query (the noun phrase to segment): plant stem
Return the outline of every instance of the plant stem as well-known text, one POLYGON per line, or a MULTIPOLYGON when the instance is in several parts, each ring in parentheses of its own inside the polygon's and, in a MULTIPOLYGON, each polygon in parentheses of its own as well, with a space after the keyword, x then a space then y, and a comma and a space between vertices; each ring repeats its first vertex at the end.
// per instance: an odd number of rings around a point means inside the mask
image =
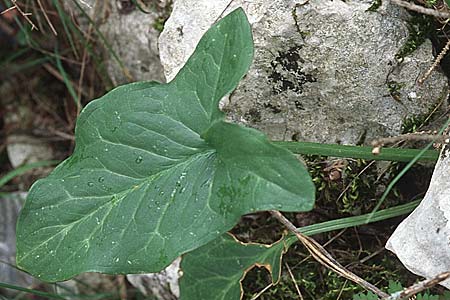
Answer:
MULTIPOLYGON (((272 143, 296 154, 329 156, 336 157, 345 157, 358 159, 409 162, 423 150, 413 149, 387 148, 383 148, 380 154, 376 155, 372 154, 372 147, 366 146, 354 146, 346 145, 328 144, 309 142, 276 141, 275 141, 272 141, 272 143)), ((437 151, 427 149, 419 159, 421 161, 426 161, 433 162, 437 161, 439 154, 437 151)))
POLYGON ((298 231, 296 227, 285 217, 278 211, 270 211, 270 213, 291 231, 298 239, 308 250, 314 259, 316 259, 319 263, 343 277, 352 281, 363 287, 363 288, 376 294, 382 298, 389 297, 389 294, 382 291, 372 284, 366 281, 355 274, 349 271, 333 258, 329 252, 313 239, 309 237, 298 231))

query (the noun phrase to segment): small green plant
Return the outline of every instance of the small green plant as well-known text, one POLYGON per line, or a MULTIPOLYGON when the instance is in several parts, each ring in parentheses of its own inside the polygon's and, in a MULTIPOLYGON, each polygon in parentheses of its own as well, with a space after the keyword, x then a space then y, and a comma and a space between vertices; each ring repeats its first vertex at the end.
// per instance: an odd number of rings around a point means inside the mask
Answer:
MULTIPOLYGON (((448 294, 446 295, 444 299, 437 295, 433 295, 431 294, 427 291, 423 292, 425 293, 416 294, 414 299, 419 300, 433 300, 448 299, 448 294)), ((367 292, 369 293, 361 293, 354 295, 353 300, 377 300, 380 298, 379 297, 371 292, 367 292)), ((390 294, 394 294, 398 292, 403 290, 401 283, 392 281, 390 281, 388 286, 387 291, 390 294)))
MULTIPOLYGON (((17 266, 46 281, 59 281, 68 279, 82 272, 129 273, 158 272, 180 255, 202 247, 201 253, 213 264, 214 256, 228 254, 231 261, 225 265, 233 275, 225 282, 218 280, 217 291, 228 285, 231 300, 240 293, 237 272, 242 273, 253 264, 264 264, 274 271, 274 282, 278 279, 277 265, 284 250, 284 241, 270 247, 242 245, 224 234, 234 226, 243 214, 264 210, 306 211, 312 208, 314 201, 314 187, 305 168, 291 152, 270 143, 264 135, 256 130, 225 122, 223 113, 217 108, 219 100, 234 89, 251 64, 253 53, 253 46, 250 26, 242 9, 238 9, 219 22, 204 35, 193 54, 174 80, 167 84, 145 82, 129 84, 118 88, 86 106, 78 120, 76 130, 76 147, 72 156, 59 165, 50 176, 35 183, 31 189, 17 225, 17 266), (243 251, 250 251, 246 262, 239 259, 243 251), (227 281, 236 281, 237 289, 227 281)), ((189 261, 198 257, 186 255, 183 261, 184 276, 181 284, 182 298, 189 299, 206 287, 202 284, 195 285, 188 280, 201 281, 200 275, 189 261)))
MULTIPOLYGON (((259 131, 227 122, 218 107, 220 99, 234 90, 252 62, 253 46, 250 26, 242 9, 237 9, 217 23, 202 37, 195 51, 173 81, 166 84, 142 82, 121 86, 87 105, 79 116, 75 132, 76 146, 73 154, 58 166, 47 178, 37 181, 32 187, 17 224, 17 266, 42 280, 51 282, 66 280, 82 272, 102 272, 112 274, 145 273, 161 271, 181 254, 183 275, 180 282, 181 299, 238 299, 242 296, 241 281, 247 271, 256 265, 266 267, 271 273, 273 285, 280 279, 282 256, 297 239, 290 235, 271 245, 241 243, 228 233, 242 215, 262 210, 307 211, 313 207, 315 196, 314 184, 305 168, 284 143, 272 143, 259 131)), ((367 215, 313 225, 301 230, 307 235, 366 223, 367 215)), ((362 158, 374 157, 367 148, 337 148, 309 143, 297 152, 306 153, 318 148, 337 156, 353 153, 362 158)), ((410 212, 418 203, 396 209, 373 212, 371 222, 410 212)), ((385 155, 403 160, 418 152, 402 150, 397 153, 386 151, 385 155)), ((429 153, 428 159, 435 160, 436 154, 429 153)))

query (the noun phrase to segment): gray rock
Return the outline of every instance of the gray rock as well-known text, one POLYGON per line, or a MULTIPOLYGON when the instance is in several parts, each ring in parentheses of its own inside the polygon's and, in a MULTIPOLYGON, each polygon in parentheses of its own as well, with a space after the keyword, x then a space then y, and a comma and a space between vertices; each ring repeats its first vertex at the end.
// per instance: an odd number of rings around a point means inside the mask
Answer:
POLYGON ((10 134, 7 139, 7 144, 6 148, 9 160, 14 169, 20 166, 25 164, 32 163, 44 160, 50 160, 54 158, 53 150, 50 144, 42 140, 26 134, 10 134))
POLYGON ((178 280, 181 275, 180 265, 181 261, 181 257, 179 257, 170 265, 162 271, 158 273, 142 274, 133 274, 127 275, 127 279, 130 283, 141 291, 145 295, 153 295, 156 299, 161 300, 174 300, 178 299, 180 294, 178 280))
MULTIPOLYGON (((424 198, 420 204, 397 228, 386 244, 386 248, 394 252, 406 267, 412 272, 416 274, 430 279, 440 273, 450 271, 450 182, 448 178, 450 167, 450 153, 448 144, 443 150, 440 158, 435 168, 429 188, 424 198)), ((450 280, 446 280, 441 284, 450 289, 450 280)))
MULTIPOLYGON (((25 193, 11 193, 0 196, 0 261, 0 282, 3 282, 19 286, 29 286, 33 281, 33 277, 25 273, 14 268, 16 251, 15 243, 16 235, 16 223, 22 203, 24 202, 26 195, 25 193)), ((16 292, 10 290, 6 291, 9 296, 16 292)))
MULTIPOLYGON (((164 82, 163 70, 159 59, 158 42, 159 31, 153 27, 161 16, 161 12, 151 9, 146 14, 135 7, 128 9, 124 7, 118 7, 119 1, 105 1, 85 0, 78 2, 82 8, 98 25, 99 30, 104 35, 107 42, 123 64, 122 67, 110 52, 107 67, 108 73, 115 85, 127 82, 134 81, 157 80, 155 81, 164 82)), ((89 22, 84 18, 78 7, 70 1, 65 1, 65 5, 67 9, 74 13, 83 25, 82 29, 87 30, 89 22)), ((161 0, 153 2, 157 4, 160 10, 169 9, 169 1, 165 0, 161 0)))
POLYGON ((228 8, 229 0, 208 1, 175 0, 173 12, 160 37, 160 55, 167 79, 172 79, 190 55, 204 32, 221 16, 240 6, 246 11, 253 29, 255 48, 255 60, 246 77, 223 108, 231 120, 249 125, 264 131, 273 139, 279 140, 290 139, 294 136, 301 140, 350 144, 367 141, 376 137, 400 134, 404 118, 428 113, 446 95, 447 79, 437 71, 421 86, 416 82, 433 61, 431 45, 429 41, 400 62, 395 57, 408 39, 408 31, 404 11, 383 1, 383 6, 376 12, 366 11, 372 1, 289 0, 283 1, 257 0, 234 0, 228 8))

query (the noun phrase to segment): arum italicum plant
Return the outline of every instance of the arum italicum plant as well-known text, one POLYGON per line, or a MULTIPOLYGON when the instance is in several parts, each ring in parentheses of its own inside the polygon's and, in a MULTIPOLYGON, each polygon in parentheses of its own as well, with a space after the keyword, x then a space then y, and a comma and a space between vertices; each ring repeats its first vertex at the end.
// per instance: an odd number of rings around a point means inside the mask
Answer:
POLYGON ((264 134, 256 130, 225 122, 224 115, 217 107, 221 98, 233 91, 250 66, 254 52, 250 25, 242 9, 237 9, 221 20, 205 33, 192 55, 173 81, 166 84, 143 82, 128 84, 117 88, 87 105, 81 113, 75 130, 76 146, 73 154, 58 166, 47 178, 37 181, 31 188, 17 225, 17 266, 46 282, 60 281, 68 279, 82 272, 99 272, 118 274, 159 272, 177 257, 203 246, 203 250, 191 259, 211 264, 218 253, 229 257, 230 262, 224 265, 222 280, 228 281, 224 288, 220 279, 206 279, 187 258, 183 261, 184 281, 190 284, 181 283, 181 298, 204 299, 203 292, 194 296, 196 290, 206 289, 204 285, 196 285, 203 279, 212 280, 208 286, 230 294, 222 299, 239 299, 239 280, 246 269, 257 263, 276 269, 274 280, 278 279, 280 259, 284 246, 283 241, 270 248, 259 245, 243 245, 226 234, 244 214, 265 210, 302 211, 311 210, 314 202, 314 187, 305 168, 291 152, 270 143, 264 134), (229 281, 235 282, 236 286, 230 286, 229 281))
MULTIPOLYGON (((252 266, 261 265, 271 271, 273 284, 280 279, 282 255, 293 242, 292 235, 272 245, 246 244, 239 242, 227 233, 244 214, 265 210, 304 211, 312 209, 314 202, 314 186, 303 164, 288 149, 291 145, 272 143, 259 131, 224 121, 224 114, 217 108, 220 99, 234 90, 251 65, 254 50, 250 25, 242 9, 237 9, 225 17, 205 33, 192 55, 174 79, 170 83, 141 82, 124 85, 89 103, 80 114, 75 131, 76 146, 73 154, 58 166, 47 178, 39 180, 32 186, 17 224, 17 266, 44 281, 63 281, 83 272, 101 272, 111 274, 151 273, 161 271, 179 256, 183 255, 180 288, 181 299, 239 299, 241 295, 240 281, 252 266)), ((362 224, 362 220, 350 220, 311 228, 311 233, 362 224)), ((409 212, 414 206, 406 206, 394 211, 376 213, 374 220, 409 212)), ((343 157, 341 150, 321 145, 324 150, 343 157)), ((302 151, 317 151, 317 145, 305 144, 302 151)), ((370 148, 359 154, 367 158, 370 148)), ((403 157, 416 154, 405 150, 403 157)))

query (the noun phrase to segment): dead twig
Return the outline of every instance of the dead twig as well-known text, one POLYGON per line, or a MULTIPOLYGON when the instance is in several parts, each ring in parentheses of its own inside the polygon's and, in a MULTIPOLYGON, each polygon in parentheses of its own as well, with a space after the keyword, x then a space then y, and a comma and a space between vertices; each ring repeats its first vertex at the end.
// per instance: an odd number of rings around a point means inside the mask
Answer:
POLYGON ((419 282, 407 288, 403 289, 403 290, 390 295, 387 297, 382 298, 382 300, 395 300, 408 299, 413 296, 424 290, 428 289, 445 280, 449 278, 450 278, 450 272, 443 272, 445 273, 438 274, 436 277, 419 282))
POLYGON ((409 10, 439 18, 447 19, 450 18, 450 14, 446 12, 436 10, 429 8, 424 7, 413 3, 402 0, 390 0, 391 2, 392 3, 405 8, 409 10))
POLYGON ((16 5, 15 7, 14 5, 10 7, 1 12, 0 15, 6 14, 8 12, 16 9, 16 5))
POLYGON ((316 260, 321 264, 331 270, 343 277, 352 281, 363 287, 363 288, 376 294, 380 297, 383 298, 389 297, 390 295, 382 291, 375 286, 361 278, 355 274, 349 271, 338 262, 318 243, 313 239, 297 231, 296 227, 286 218, 278 211, 271 211, 271 214, 290 230, 308 250, 315 260, 316 260))
POLYGON ((419 84, 423 84, 424 81, 430 76, 432 72, 439 64, 450 48, 450 40, 449 40, 436 58, 432 65, 431 66, 427 71, 418 81, 419 84))
POLYGON ((14 8, 18 11, 31 26, 31 30, 39 30, 38 28, 32 21, 32 20, 28 17, 33 14, 29 13, 25 13, 16 2, 18 1, 16 0, 11 0, 13 6, 7 9, 6 11, 2 12, 3 13, 14 8))
POLYGON ((54 35, 56 36, 58 35, 57 32, 49 18, 40 0, 37 0, 37 2, 46 20, 54 35))
POLYGON ((375 155, 379 154, 381 152, 381 148, 387 144, 393 144, 398 142, 407 141, 428 141, 440 143, 446 143, 450 142, 448 136, 443 136, 435 134, 417 133, 412 134, 405 134, 393 137, 381 138, 373 140, 371 143, 373 147, 372 153, 375 155))
POLYGON ((299 287, 291 270, 288 264, 286 262, 285 265, 288 271, 288 273, 294 285, 299 296, 299 298, 300 300, 304 300, 304 299, 301 292, 299 287))
POLYGON ((273 283, 271 283, 268 285, 259 292, 253 297, 252 296, 251 300, 255 300, 259 298, 263 293, 273 286, 273 283))

